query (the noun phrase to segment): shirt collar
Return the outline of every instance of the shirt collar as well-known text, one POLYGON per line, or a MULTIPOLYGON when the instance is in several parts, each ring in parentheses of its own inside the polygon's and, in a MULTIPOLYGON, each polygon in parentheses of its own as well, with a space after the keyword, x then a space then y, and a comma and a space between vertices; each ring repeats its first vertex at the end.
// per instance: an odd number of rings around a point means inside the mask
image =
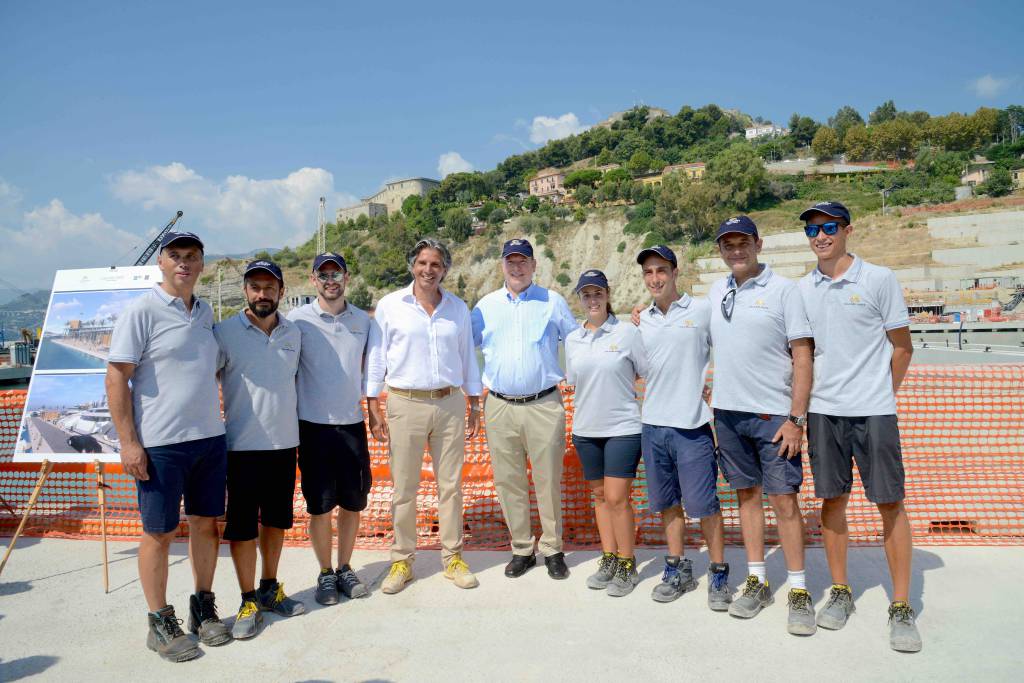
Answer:
MULTIPOLYGON (((863 263, 861 258, 852 253, 853 261, 849 267, 835 282, 847 281, 853 283, 858 282, 863 263)), ((812 271, 815 284, 818 284, 825 280, 831 280, 817 267, 812 271)))
MULTIPOLYGON (((605 334, 610 334, 618 323, 618 321, 614 314, 609 314, 608 318, 605 321, 598 329, 600 331, 605 334)), ((582 332, 582 337, 585 338, 591 334, 596 334, 596 330, 594 333, 586 327, 585 323, 580 323, 580 329, 582 332)))
MULTIPOLYGON (((285 329, 292 324, 287 318, 287 317, 281 314, 279 310, 275 312, 277 316, 277 325, 273 328, 272 333, 280 328, 285 329)), ((258 329, 248 316, 245 309, 243 309, 237 314, 245 328, 258 329)), ((258 331, 262 333, 262 329, 258 331)))
MULTIPOLYGON (((758 264, 761 266, 761 270, 758 275, 746 281, 755 285, 763 287, 766 286, 773 274, 769 264, 758 264)), ((727 279, 727 289, 731 289, 736 288, 734 275, 730 274, 727 279)))
POLYGON ((319 317, 327 317, 333 319, 345 316, 350 313, 350 306, 346 301, 346 307, 342 312, 337 315, 335 315, 323 310, 319 303, 319 299, 315 298, 310 304, 314 313, 319 317))
MULTIPOLYGON (((684 292, 678 299, 670 304, 669 311, 671 311, 673 307, 678 307, 685 310, 690 305, 692 298, 688 293, 684 292)), ((653 300, 647 310, 652 314, 661 312, 657 305, 653 300)))
POLYGON ((524 289, 516 298, 508 288, 507 283, 503 284, 503 288, 505 293, 506 299, 511 302, 516 300, 523 301, 530 300, 535 292, 536 284, 531 282, 526 289, 524 289))
MULTIPOLYGON (((413 291, 413 282, 401 290, 403 300, 409 303, 415 304, 417 303, 413 291)), ((438 286, 442 296, 441 299, 436 308, 440 308, 444 304, 446 300, 450 299, 452 295, 442 286, 438 286)))
MULTIPOLYGON (((181 303, 181 308, 185 309, 184 301, 179 297, 173 296, 167 292, 157 283, 153 288, 153 289, 157 295, 165 305, 174 305, 176 301, 181 303)), ((193 292, 193 310, 199 306, 199 299, 193 292)))

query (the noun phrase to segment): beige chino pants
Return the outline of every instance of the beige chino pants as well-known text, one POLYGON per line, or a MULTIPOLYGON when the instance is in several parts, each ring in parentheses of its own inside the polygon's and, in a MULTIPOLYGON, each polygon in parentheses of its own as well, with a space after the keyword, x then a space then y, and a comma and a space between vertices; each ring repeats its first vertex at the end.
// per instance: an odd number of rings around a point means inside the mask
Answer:
POLYGON ((455 391, 442 399, 411 399, 389 393, 387 400, 387 415, 390 438, 390 466, 394 488, 392 504, 394 539, 390 554, 392 562, 413 559, 417 540, 417 494, 421 477, 424 449, 429 446, 438 493, 439 528, 443 562, 463 549, 463 517, 462 472, 465 455, 465 398, 461 392, 455 391))
POLYGON ((534 551, 534 536, 532 531, 527 456, 531 464, 542 534, 539 543, 539 551, 546 557, 562 551, 562 523, 561 484, 565 446, 565 414, 560 391, 556 390, 541 399, 525 404, 510 403, 488 394, 484 407, 488 448, 491 456, 496 491, 511 537, 513 555, 531 555, 534 551))

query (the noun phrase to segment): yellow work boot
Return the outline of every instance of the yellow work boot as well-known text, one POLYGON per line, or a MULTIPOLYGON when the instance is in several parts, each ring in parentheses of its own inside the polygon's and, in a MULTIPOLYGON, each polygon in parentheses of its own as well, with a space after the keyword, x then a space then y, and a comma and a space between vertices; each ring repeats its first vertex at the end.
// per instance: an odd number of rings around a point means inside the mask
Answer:
POLYGON ((390 570, 382 583, 381 589, 384 594, 394 594, 401 591, 414 579, 410 560, 400 560, 392 563, 390 570))
POLYGON ((456 553, 447 559, 445 563, 444 576, 448 579, 453 581, 457 587, 466 589, 478 587, 479 583, 476 577, 470 570, 466 562, 462 559, 461 554, 456 553))

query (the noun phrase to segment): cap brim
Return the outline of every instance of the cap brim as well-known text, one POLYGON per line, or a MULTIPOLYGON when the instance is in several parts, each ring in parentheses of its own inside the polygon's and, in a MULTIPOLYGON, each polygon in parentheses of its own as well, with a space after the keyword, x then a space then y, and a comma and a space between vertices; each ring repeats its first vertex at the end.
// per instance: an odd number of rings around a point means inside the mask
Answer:
POLYGON ((338 265, 338 267, 347 272, 347 264, 344 263, 334 258, 324 258, 319 264, 315 264, 313 268, 314 272, 316 270, 324 264, 329 262, 338 265))
POLYGON ((656 250, 649 248, 641 251, 636 258, 636 262, 641 265, 647 256, 654 255, 667 261, 675 265, 678 263, 675 260, 667 258, 656 250))
POLYGON ((814 207, 805 210, 800 215, 798 220, 806 220, 807 216, 815 212, 824 214, 836 218, 842 218, 845 220, 849 220, 847 215, 842 213, 837 213, 832 210, 827 210, 822 208, 814 207))
POLYGON ((268 268, 262 266, 258 266, 246 270, 243 276, 247 276, 253 273, 258 272, 265 272, 271 275, 277 279, 283 282, 283 277, 274 272, 268 268))
POLYGON ((179 237, 168 242, 161 247, 161 250, 177 244, 179 246, 187 244, 198 246, 201 250, 205 250, 203 243, 199 240, 193 237, 179 237))
POLYGON ((745 231, 741 230, 727 230, 727 231, 718 233, 715 239, 716 242, 722 238, 728 235, 734 234, 752 236, 755 240, 759 238, 758 234, 745 231))

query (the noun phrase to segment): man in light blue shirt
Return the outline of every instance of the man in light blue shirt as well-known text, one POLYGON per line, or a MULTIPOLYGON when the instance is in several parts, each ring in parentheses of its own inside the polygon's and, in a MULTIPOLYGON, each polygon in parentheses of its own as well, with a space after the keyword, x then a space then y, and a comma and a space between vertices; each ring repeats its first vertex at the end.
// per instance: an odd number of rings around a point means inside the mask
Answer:
POLYGON ((511 578, 519 577, 535 564, 535 541, 531 527, 527 456, 530 460, 542 530, 539 547, 551 578, 564 579, 569 575, 562 550, 561 483, 565 443, 565 416, 558 384, 565 377, 558 360, 558 346, 578 325, 563 297, 532 282, 536 266, 530 241, 520 238, 505 242, 502 252, 503 287, 483 297, 472 311, 474 343, 481 347, 484 359, 483 384, 489 389, 484 408, 496 490, 510 531, 513 556, 504 573, 511 578))

